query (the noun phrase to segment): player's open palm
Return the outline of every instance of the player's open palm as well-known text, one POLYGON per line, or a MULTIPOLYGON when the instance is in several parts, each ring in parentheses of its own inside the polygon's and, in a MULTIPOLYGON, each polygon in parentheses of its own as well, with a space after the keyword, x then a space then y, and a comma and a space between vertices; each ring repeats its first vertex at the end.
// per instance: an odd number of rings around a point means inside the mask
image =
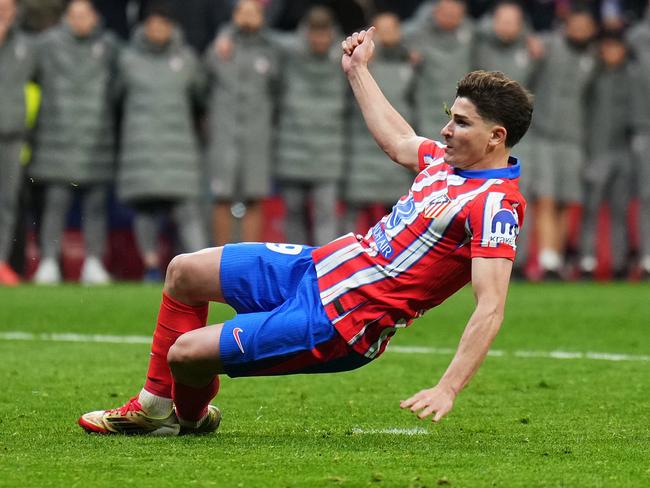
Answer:
POLYGON ((375 31, 374 25, 366 31, 356 32, 346 38, 341 44, 343 49, 342 64, 343 71, 347 74, 353 66, 366 66, 372 57, 375 45, 373 39, 375 31))
POLYGON ((422 420, 433 414, 433 421, 437 422, 452 409, 455 398, 455 395, 453 391, 438 385, 432 388, 422 390, 406 400, 400 401, 400 407, 404 409, 408 408, 422 420))

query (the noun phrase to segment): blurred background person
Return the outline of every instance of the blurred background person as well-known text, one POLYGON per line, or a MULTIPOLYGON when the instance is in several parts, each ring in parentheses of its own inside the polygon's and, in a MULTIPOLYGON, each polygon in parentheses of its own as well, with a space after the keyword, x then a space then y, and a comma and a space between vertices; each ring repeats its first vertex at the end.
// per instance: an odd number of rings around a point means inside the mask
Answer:
MULTIPOLYGON (((170 10, 170 14, 178 27, 182 30, 187 44, 194 49, 196 53, 203 53, 215 36, 220 26, 228 21, 231 17, 236 0, 170 0, 167 4, 170 10)), ((141 12, 145 15, 151 6, 156 4, 159 0, 140 0, 141 12)))
POLYGON ((278 54, 264 26, 264 14, 262 4, 257 0, 239 0, 235 8, 230 32, 231 52, 227 58, 219 58, 216 48, 206 51, 206 64, 210 78, 211 94, 210 101, 210 142, 208 150, 208 169, 213 200, 213 241, 218 247, 234 240, 233 233, 234 218, 231 212, 233 205, 238 202, 245 203, 245 213, 241 221, 241 240, 248 242, 257 242, 262 240, 262 200, 271 194, 271 167, 273 118, 278 78, 278 54))
POLYGON ((18 30, 16 19, 17 9, 16 0, 0 0, 0 285, 17 285, 20 281, 18 274, 11 268, 9 261, 15 230, 16 217, 18 210, 18 197, 22 183, 21 152, 25 137, 25 122, 26 116, 24 91, 26 83, 34 76, 35 56, 33 47, 25 34, 18 30))
POLYGON ((183 41, 181 32, 174 26, 171 11, 166 3, 155 3, 150 6, 143 24, 136 31, 129 46, 122 52, 118 67, 118 93, 123 99, 123 119, 117 191, 119 198, 135 209, 134 228, 137 242, 145 267, 145 280, 158 281, 162 279, 161 260, 158 248, 159 219, 164 215, 171 215, 177 227, 183 253, 205 248, 206 238, 198 203, 200 171, 198 143, 192 120, 191 105, 202 98, 205 85, 205 78, 198 60, 193 52, 183 41))
POLYGON ((41 32, 59 23, 61 16, 65 10, 66 6, 66 0, 21 0, 21 7, 22 13, 21 18, 21 22, 24 29, 31 32, 41 32))
POLYGON ((277 165, 275 174, 286 206, 285 233, 287 242, 323 244, 336 238, 339 234, 337 212, 338 187, 342 176, 344 143, 344 121, 347 88, 345 79, 340 68, 340 51, 334 19, 330 9, 318 6, 309 10, 299 33, 287 42, 283 50, 282 78, 277 145, 277 165), (309 202, 313 211, 311 220, 307 211, 309 202))
POLYGON ((453 86, 471 69, 474 26, 471 20, 466 18, 466 6, 464 0, 439 0, 431 5, 429 17, 424 20, 414 19, 414 23, 405 26, 405 37, 408 47, 417 52, 421 60, 414 88, 414 101, 416 109, 414 117, 418 132, 427 137, 439 138, 441 129, 446 125, 449 119, 445 107, 452 105, 454 94, 453 86))
POLYGON ((531 77, 535 66, 535 52, 531 52, 531 36, 525 21, 522 6, 515 0, 501 0, 495 7, 492 15, 484 17, 477 27, 477 35, 473 58, 473 67, 477 69, 501 71, 525 86, 530 86, 531 77))
POLYGON ((570 206, 580 204, 583 200, 581 177, 585 159, 586 94, 594 72, 595 57, 591 42, 596 30, 594 19, 588 10, 574 9, 567 17, 563 27, 544 39, 544 54, 534 80, 535 110, 528 140, 530 151, 527 179, 534 182, 532 193, 528 192, 529 203, 536 205, 536 227, 539 251, 539 264, 544 278, 559 278, 563 269, 569 224, 568 219, 570 206))
MULTIPOLYGON (((356 103, 351 101, 353 116, 351 120, 348 141, 348 164, 344 181, 344 201, 346 205, 346 211, 343 231, 348 232, 366 231, 386 214, 386 210, 402 196, 408 193, 413 175, 402 167, 393 163, 377 145, 367 127, 356 103), (361 219, 362 225, 357 225, 361 219)), ((371 22, 376 28, 375 42, 376 46, 374 57, 371 63, 373 75, 380 85, 384 93, 398 112, 408 119, 412 118, 411 90, 414 78, 414 67, 410 53, 402 41, 399 17, 395 14, 386 12, 375 16, 371 22)))
POLYGON ((650 278, 650 1, 648 5, 644 18, 629 30, 628 41, 638 62, 639 77, 635 87, 634 115, 637 131, 633 140, 635 163, 635 178, 640 199, 640 265, 645 278, 650 278))
POLYGON ((596 241, 605 237, 596 233, 599 208, 607 201, 610 207, 610 230, 613 277, 620 279, 626 278, 628 273, 627 262, 629 248, 628 241, 627 213, 631 188, 631 153, 630 140, 634 130, 632 113, 635 101, 630 88, 634 81, 628 56, 627 48, 620 31, 609 31, 602 35, 599 44, 599 62, 594 81, 589 90, 586 122, 587 146, 587 164, 585 170, 585 192, 580 249, 580 269, 583 277, 592 278, 597 267, 596 250, 596 241))
POLYGON ((81 195, 83 211, 82 223, 86 253, 80 280, 87 284, 107 283, 110 279, 102 263, 107 233, 107 211, 109 186, 114 176, 114 145, 112 112, 109 89, 118 46, 113 36, 103 30, 98 14, 89 0, 73 0, 68 4, 62 23, 43 33, 38 41, 38 59, 37 74, 42 93, 42 101, 34 139, 33 158, 28 170, 35 182, 44 185, 45 196, 43 213, 40 226, 40 243, 41 259, 34 278, 35 283, 48 284, 61 282, 61 273, 58 260, 67 215, 76 193, 81 195))
MULTIPOLYGON (((492 15, 484 17, 478 25, 473 58, 473 65, 475 69, 502 71, 510 77, 518 81, 525 87, 530 88, 533 74, 537 64, 537 60, 543 53, 540 39, 533 36, 525 22, 524 13, 520 3, 515 0, 503 0, 496 4, 492 15)), ((517 255, 513 271, 514 276, 523 278, 529 256, 530 236, 534 227, 534 211, 532 204, 526 215, 526 222, 517 241, 517 255)), ((534 193, 532 187, 534 183, 531 177, 530 145, 528 137, 524 137, 515 149, 513 155, 519 158, 522 164, 522 172, 520 180, 520 189, 526 198, 534 193)))

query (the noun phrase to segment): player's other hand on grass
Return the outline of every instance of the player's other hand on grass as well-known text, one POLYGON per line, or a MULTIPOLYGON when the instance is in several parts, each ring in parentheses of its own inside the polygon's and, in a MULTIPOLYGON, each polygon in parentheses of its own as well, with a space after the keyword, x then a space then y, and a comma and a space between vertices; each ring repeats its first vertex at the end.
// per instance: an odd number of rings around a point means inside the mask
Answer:
POLYGON ((421 419, 424 419, 433 414, 433 421, 437 422, 452 409, 456 394, 452 389, 438 385, 432 388, 422 390, 409 398, 400 402, 400 407, 404 409, 409 409, 421 419))
POLYGON ((343 71, 347 74, 353 68, 359 66, 366 66, 372 57, 375 45, 373 39, 376 27, 372 26, 367 30, 356 32, 346 38, 341 44, 343 52, 342 61, 342 65, 343 71))

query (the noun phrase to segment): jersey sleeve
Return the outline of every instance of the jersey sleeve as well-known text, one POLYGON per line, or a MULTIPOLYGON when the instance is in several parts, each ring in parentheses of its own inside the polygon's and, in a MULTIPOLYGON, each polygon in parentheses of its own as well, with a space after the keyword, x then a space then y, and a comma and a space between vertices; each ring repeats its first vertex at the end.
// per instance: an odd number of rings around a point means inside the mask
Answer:
POLYGON ((419 145, 418 153, 419 171, 423 170, 428 166, 440 164, 445 153, 446 147, 445 145, 439 142, 431 140, 425 140, 419 145))
POLYGON ((525 207, 525 201, 515 195, 509 195, 497 192, 491 192, 486 194, 485 198, 477 201, 470 209, 466 224, 470 235, 470 254, 472 258, 478 257, 493 258, 505 258, 514 261, 516 253, 516 243, 520 227, 523 222, 525 207))

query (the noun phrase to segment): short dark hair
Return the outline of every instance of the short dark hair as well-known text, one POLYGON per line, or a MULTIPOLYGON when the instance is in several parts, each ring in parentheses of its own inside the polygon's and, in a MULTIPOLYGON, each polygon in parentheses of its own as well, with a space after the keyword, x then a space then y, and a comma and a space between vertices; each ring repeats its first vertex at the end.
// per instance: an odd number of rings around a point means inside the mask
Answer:
POLYGON ((147 19, 154 16, 163 18, 174 23, 175 19, 174 12, 170 2, 166 0, 156 0, 149 3, 145 10, 144 18, 147 19))
POLYGON ((511 79, 501 72, 495 71, 479 71, 471 71, 460 80, 457 87, 456 96, 468 99, 474 104, 479 115, 484 119, 503 125, 507 132, 505 144, 509 149, 519 142, 530 126, 533 110, 533 96, 516 81, 511 79))
POLYGON ((316 5, 307 12, 305 16, 305 24, 309 30, 328 30, 334 28, 335 24, 335 19, 332 10, 327 7, 320 5, 316 5))

